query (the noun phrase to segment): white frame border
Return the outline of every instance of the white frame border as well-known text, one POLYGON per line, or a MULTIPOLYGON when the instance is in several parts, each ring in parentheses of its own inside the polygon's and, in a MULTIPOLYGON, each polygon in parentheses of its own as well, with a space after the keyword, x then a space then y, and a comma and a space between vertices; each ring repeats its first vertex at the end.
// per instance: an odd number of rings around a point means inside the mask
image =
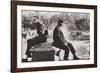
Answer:
POLYGON ((66 8, 52 7, 45 7, 41 6, 43 7, 37 6, 29 6, 17 5, 17 68, 24 68, 39 67, 44 67, 57 66, 72 65, 79 65, 90 64, 94 64, 94 10, 92 9, 82 9, 76 8, 78 9, 74 8, 66 8), (91 26, 90 27, 90 50, 91 48, 90 52, 91 52, 90 56, 90 60, 78 60, 74 61, 76 60, 70 61, 57 61, 43 62, 36 62, 22 63, 21 60, 22 59, 21 56, 21 10, 31 10, 46 11, 53 11, 68 12, 78 12, 82 13, 80 12, 84 13, 82 12, 86 13, 90 13, 90 19, 91 17, 90 22, 91 26))

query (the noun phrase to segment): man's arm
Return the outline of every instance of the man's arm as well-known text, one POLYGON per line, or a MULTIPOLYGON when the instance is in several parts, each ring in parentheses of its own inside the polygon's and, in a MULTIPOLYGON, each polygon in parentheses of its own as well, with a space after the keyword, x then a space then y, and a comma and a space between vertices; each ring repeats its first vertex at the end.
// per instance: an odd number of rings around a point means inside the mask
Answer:
POLYGON ((37 22, 36 24, 37 28, 37 34, 42 35, 44 35, 44 33, 46 29, 45 25, 41 22, 37 22))
POLYGON ((56 40, 59 40, 57 41, 65 45, 66 43, 66 41, 64 37, 62 32, 58 29, 57 28, 55 33, 56 35, 56 40))
POLYGON ((30 34, 30 36, 27 30, 27 39, 31 39, 37 36, 37 35, 35 30, 29 30, 30 34))

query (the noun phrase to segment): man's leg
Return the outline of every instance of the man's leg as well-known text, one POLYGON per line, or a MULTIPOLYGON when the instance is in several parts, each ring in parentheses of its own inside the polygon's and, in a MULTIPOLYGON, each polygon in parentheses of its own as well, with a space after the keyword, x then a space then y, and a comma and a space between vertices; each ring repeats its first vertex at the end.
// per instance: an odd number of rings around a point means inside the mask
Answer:
POLYGON ((65 51, 64 56, 64 60, 68 60, 69 53, 69 49, 66 45, 62 44, 56 44, 52 45, 58 48, 63 49, 65 51))
POLYGON ((31 57, 30 51, 29 51, 32 45, 32 39, 28 39, 27 42, 27 48, 26 53, 27 57, 31 57))
POLYGON ((65 51, 64 60, 68 60, 69 52, 68 46, 67 48, 66 46, 62 49, 65 51))
POLYGON ((70 48, 70 52, 71 51, 73 55, 73 59, 80 59, 76 56, 75 52, 76 54, 76 52, 72 44, 70 43, 68 43, 68 48, 70 48))
POLYGON ((30 50, 32 47, 33 46, 34 46, 38 44, 46 42, 45 39, 46 38, 44 38, 37 36, 39 37, 37 37, 27 40, 27 46, 26 55, 29 57, 31 57, 31 54, 30 50))
POLYGON ((35 38, 29 39, 27 41, 27 48, 26 53, 27 57, 31 57, 31 53, 30 50, 32 47, 33 46, 39 44, 38 39, 40 38, 36 37, 35 38))

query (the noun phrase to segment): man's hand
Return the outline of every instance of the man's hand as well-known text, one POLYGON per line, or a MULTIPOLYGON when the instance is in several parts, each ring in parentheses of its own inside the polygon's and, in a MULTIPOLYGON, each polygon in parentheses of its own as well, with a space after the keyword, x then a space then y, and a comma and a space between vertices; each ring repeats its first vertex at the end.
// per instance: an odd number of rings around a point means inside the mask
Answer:
POLYGON ((68 43, 68 42, 66 42, 65 44, 67 47, 68 43))

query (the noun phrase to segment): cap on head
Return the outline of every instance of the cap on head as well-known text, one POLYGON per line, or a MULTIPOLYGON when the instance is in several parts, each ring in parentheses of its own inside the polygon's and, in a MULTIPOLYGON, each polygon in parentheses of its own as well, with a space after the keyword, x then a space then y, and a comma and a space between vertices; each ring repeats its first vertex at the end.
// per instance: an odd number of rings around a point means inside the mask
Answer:
POLYGON ((63 20, 59 19, 58 22, 59 23, 63 23, 63 20))

